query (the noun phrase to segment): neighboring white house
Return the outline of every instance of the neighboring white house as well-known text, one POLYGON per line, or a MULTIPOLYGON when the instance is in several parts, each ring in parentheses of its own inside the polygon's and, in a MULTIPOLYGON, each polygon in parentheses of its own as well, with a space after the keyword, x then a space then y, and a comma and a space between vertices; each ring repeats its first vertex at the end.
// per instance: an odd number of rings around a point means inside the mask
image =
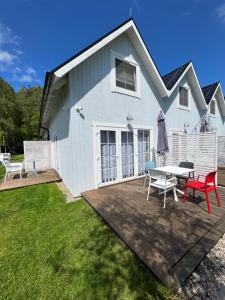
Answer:
POLYGON ((224 98, 222 90, 221 85, 218 81, 217 83, 211 84, 202 88, 203 93, 205 97, 205 100, 208 106, 208 113, 210 117, 212 126, 215 131, 220 135, 225 135, 225 111, 224 98))
MULTIPOLYGON (((81 192, 143 175, 145 161, 154 158, 157 137, 157 117, 160 111, 164 111, 168 130, 172 132, 177 131, 193 131, 208 108, 192 63, 190 62, 162 77, 153 61, 133 20, 131 18, 78 54, 48 73, 46 77, 42 103, 40 124, 41 134, 45 138, 49 135, 50 140, 54 141, 54 165, 66 185, 74 196, 79 196, 81 192)), ((221 86, 215 95, 221 106, 221 112, 224 116, 225 106, 221 101, 221 86)))

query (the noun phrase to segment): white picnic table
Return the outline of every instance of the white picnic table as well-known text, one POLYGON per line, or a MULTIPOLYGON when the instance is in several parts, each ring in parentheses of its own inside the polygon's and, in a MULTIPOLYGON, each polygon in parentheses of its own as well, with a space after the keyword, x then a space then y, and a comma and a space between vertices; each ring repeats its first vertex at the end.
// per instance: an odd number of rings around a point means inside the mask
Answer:
MULTIPOLYGON (((176 166, 164 166, 160 167, 157 167, 153 169, 155 170, 169 174, 175 175, 176 176, 180 176, 185 175, 191 173, 192 173, 196 170, 194 169, 184 168, 176 166)), ((183 195, 184 193, 184 192, 178 189, 176 189, 177 191, 178 192, 183 195)))

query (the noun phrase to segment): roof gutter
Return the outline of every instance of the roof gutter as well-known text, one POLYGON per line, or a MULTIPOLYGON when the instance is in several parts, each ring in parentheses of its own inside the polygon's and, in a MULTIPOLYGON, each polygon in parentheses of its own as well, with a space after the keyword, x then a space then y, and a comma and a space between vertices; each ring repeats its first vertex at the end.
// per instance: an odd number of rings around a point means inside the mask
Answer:
POLYGON ((42 98, 41 106, 40 110, 39 127, 39 134, 41 130, 46 128, 42 127, 42 120, 45 108, 47 101, 47 96, 48 98, 50 88, 52 83, 53 77, 52 75, 55 73, 50 72, 46 72, 45 82, 44 87, 42 98))

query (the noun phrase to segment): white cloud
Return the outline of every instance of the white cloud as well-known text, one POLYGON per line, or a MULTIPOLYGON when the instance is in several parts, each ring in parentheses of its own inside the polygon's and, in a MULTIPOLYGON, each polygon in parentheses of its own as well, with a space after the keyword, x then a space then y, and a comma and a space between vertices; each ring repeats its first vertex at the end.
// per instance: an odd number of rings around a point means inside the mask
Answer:
POLYGON ((34 68, 26 66, 26 62, 24 60, 24 56, 21 56, 25 53, 20 49, 19 44, 20 39, 19 36, 15 35, 10 28, 0 23, 0 71, 3 72, 8 76, 10 75, 12 81, 18 82, 22 85, 29 84, 41 84, 37 71, 34 68))
POLYGON ((13 71, 13 80, 19 82, 23 84, 29 84, 36 83, 40 84, 41 82, 37 76, 37 74, 36 70, 31 67, 27 67, 22 69, 18 67, 16 67, 13 71))
POLYGON ((18 55, 22 55, 24 52, 18 49, 13 49, 14 52, 18 55))
POLYGON ((20 73, 22 71, 21 68, 17 67, 16 66, 12 72, 15 73, 13 74, 20 73))
POLYGON ((26 71, 28 73, 26 74, 35 75, 36 77, 36 72, 37 74, 36 69, 35 71, 32 67, 28 67, 26 71))
POLYGON ((3 50, 0 50, 0 62, 5 64, 8 65, 13 64, 14 62, 17 58, 16 56, 12 54, 7 51, 3 50))
POLYGON ((30 75, 24 74, 26 75, 22 75, 22 76, 18 78, 18 82, 19 81, 23 83, 31 83, 33 81, 33 77, 30 75))
POLYGON ((222 4, 218 6, 217 6, 216 10, 216 14, 217 18, 220 22, 225 23, 225 3, 222 4))
POLYGON ((0 23, 0 45, 9 44, 19 45, 19 40, 20 40, 19 36, 13 34, 11 29, 8 27, 0 23))

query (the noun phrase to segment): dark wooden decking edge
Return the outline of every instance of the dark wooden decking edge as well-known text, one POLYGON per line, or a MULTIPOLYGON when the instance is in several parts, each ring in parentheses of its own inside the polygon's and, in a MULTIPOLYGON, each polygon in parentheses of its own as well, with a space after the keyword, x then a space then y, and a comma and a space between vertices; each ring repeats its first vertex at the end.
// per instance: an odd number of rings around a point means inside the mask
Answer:
POLYGON ((140 257, 134 248, 131 243, 123 238, 119 232, 118 232, 110 225, 105 217, 91 204, 91 200, 89 198, 86 194, 86 192, 82 192, 81 195, 97 214, 104 222, 117 236, 132 252, 135 256, 137 260, 144 264, 145 266, 154 278, 159 281, 165 283, 169 286, 179 285, 179 282, 175 282, 174 280, 167 271, 163 270, 164 269, 159 270, 159 268, 155 269, 154 269, 148 265, 146 261, 141 258, 140 257))
POLYGON ((182 282, 186 281, 191 274, 199 265, 215 245, 225 232, 225 218, 221 217, 221 219, 213 226, 211 228, 199 241, 195 243, 191 249, 169 270, 169 274, 174 278, 173 280, 177 282, 178 281, 182 282), (205 253, 204 257, 201 253, 205 253), (188 268, 184 266, 188 266, 188 268))
POLYGON ((11 187, 11 188, 0 189, 0 192, 2 192, 18 189, 25 188, 29 186, 39 185, 46 184, 54 183, 62 181, 62 179, 56 179, 58 180, 53 180, 45 182, 39 182, 26 185, 22 186, 11 187))

